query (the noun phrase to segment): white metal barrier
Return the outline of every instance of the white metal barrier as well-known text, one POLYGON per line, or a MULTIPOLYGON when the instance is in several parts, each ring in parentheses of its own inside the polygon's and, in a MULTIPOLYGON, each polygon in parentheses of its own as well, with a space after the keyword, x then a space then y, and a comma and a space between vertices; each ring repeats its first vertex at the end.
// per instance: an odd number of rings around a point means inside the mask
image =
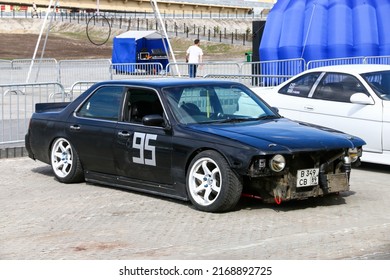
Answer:
MULTIPOLYGON (((288 75, 258 75, 254 74, 246 75, 233 75, 235 74, 229 75, 207 74, 209 75, 204 76, 204 78, 217 79, 222 80, 226 80, 239 82, 249 87, 265 87, 266 85, 263 84, 262 84, 265 79, 267 81, 271 79, 277 81, 286 80, 292 76, 288 75)), ((273 86, 270 84, 266 86, 273 86)))
MULTIPOLYGON (((188 63, 169 63, 165 68, 159 63, 132 63, 112 64, 110 59, 64 60, 58 62, 54 59, 35 59, 31 70, 29 82, 33 83, 38 82, 59 82, 66 88, 70 88, 72 84, 78 81, 95 81, 116 79, 146 78, 168 76, 175 77, 179 76, 184 77, 188 77, 188 63)), ((255 62, 208 62, 199 64, 197 73, 197 77, 217 77, 223 75, 239 75, 252 76, 256 78, 262 78, 257 84, 261 86, 274 85, 284 81, 286 77, 290 77, 299 73, 307 69, 330 65, 353 64, 361 63, 370 64, 390 64, 390 56, 372 56, 368 57, 359 57, 316 60, 307 63, 302 59, 277 60, 273 61, 255 62)), ((13 61, 4 60, 0 60, 0 84, 25 83, 31 66, 31 59, 18 59, 13 61)))
POLYGON ((0 144, 15 143, 20 143, 24 142, 24 137, 27 130, 28 124, 32 114, 34 112, 36 103, 53 102, 59 102, 66 101, 66 95, 64 89, 60 83, 35 83, 33 84, 22 84, 0 85, 0 97, 1 101, 0 110, 0 144))
POLYGON ((279 60, 260 62, 246 64, 242 67, 252 67, 255 71, 254 70, 255 75, 261 75, 260 81, 259 79, 256 84, 259 86, 274 86, 279 84, 283 82, 287 79, 299 73, 300 73, 306 69, 306 64, 304 59, 299 58, 295 59, 279 60))
POLYGON ((365 61, 365 57, 349 57, 347 58, 340 58, 332 59, 316 60, 310 61, 308 62, 306 67, 307 69, 311 69, 320 67, 325 66, 341 65, 348 64, 362 64, 366 63, 365 61))
POLYGON ((118 63, 116 64, 111 64, 110 67, 111 79, 116 80, 134 78, 147 78, 162 77, 165 73, 164 66, 160 63, 118 63))
POLYGON ((213 79, 226 80, 239 82, 246 85, 250 87, 253 86, 257 85, 257 82, 260 78, 261 80, 261 75, 236 75, 232 74, 230 75, 208 74, 204 76, 204 78, 213 79))
POLYGON ((73 84, 70 89, 68 93, 67 91, 67 96, 71 101, 78 97, 81 94, 91 87, 96 82, 92 81, 78 81, 73 84))
POLYGON ((58 80, 65 88, 69 88, 77 81, 85 81, 110 80, 110 69, 111 61, 108 59, 92 59, 88 60, 63 60, 59 62, 59 67, 58 80))
POLYGON ((364 63, 367 64, 385 64, 389 65, 390 63, 390 56, 369 56, 364 58, 364 63))
POLYGON ((28 59, 18 59, 12 60, 11 65, 11 69, 10 74, 12 83, 29 83, 52 82, 57 82, 58 62, 54 59, 49 58, 47 59, 34 59, 36 60, 28 59), (29 80, 27 81, 28 76, 29 76, 29 80))
MULTIPOLYGON (((202 63, 198 64, 197 73, 197 77, 203 77, 208 75, 217 74, 221 75, 226 74, 241 74, 240 64, 231 62, 209 62, 207 63, 202 63)), ((166 67, 166 76, 181 77, 187 77, 189 76, 188 72, 189 64, 187 63, 169 63, 166 67)))

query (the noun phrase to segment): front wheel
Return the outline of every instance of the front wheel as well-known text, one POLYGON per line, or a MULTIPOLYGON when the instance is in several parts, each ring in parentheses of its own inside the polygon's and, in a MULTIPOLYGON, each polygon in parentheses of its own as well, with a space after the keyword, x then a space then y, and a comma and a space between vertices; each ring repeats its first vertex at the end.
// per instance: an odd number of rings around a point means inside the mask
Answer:
POLYGON ((210 150, 199 153, 191 162, 187 176, 186 184, 189 197, 193 204, 198 210, 210 212, 221 212, 228 211, 234 208, 239 200, 242 192, 242 182, 237 174, 231 170, 229 165, 224 157, 218 153, 210 150))
POLYGON ((64 138, 59 138, 55 140, 52 146, 51 153, 51 165, 56 178, 61 182, 66 183, 71 183, 80 182, 84 180, 84 176, 82 167, 77 153, 69 141, 64 138))

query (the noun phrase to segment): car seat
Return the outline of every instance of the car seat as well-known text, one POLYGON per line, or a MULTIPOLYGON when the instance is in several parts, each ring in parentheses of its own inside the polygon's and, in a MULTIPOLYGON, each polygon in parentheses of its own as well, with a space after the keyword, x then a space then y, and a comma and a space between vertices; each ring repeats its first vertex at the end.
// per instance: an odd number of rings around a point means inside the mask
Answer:
POLYGON ((197 105, 193 103, 187 103, 183 102, 183 104, 179 107, 182 109, 188 114, 192 116, 193 115, 197 115, 201 114, 201 111, 197 105))

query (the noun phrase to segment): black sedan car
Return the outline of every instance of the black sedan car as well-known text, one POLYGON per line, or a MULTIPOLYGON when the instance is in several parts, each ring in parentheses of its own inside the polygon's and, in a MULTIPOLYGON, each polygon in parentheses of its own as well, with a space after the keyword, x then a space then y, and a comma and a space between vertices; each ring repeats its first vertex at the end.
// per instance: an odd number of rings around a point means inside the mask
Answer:
POLYGON ((108 81, 95 84, 71 103, 45 103, 37 104, 25 138, 25 143, 30 157, 51 165, 55 176, 60 182, 71 183, 84 181, 119 187, 191 201, 195 208, 203 211, 216 212, 232 210, 242 195, 253 195, 261 197, 265 202, 276 202, 320 196, 349 190, 350 166, 358 162, 365 142, 359 138, 326 128, 291 121, 280 116, 275 108, 271 108, 246 86, 235 82, 200 79, 157 79, 153 80, 108 81))

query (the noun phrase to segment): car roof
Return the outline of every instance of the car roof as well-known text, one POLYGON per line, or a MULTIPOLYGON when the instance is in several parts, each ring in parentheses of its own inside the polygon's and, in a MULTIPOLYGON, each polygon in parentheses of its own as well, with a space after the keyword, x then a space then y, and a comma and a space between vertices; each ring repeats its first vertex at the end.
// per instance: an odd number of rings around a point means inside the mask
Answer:
POLYGON ((390 65, 380 64, 349 64, 347 65, 340 65, 326 66, 315 68, 308 70, 308 72, 328 71, 335 72, 344 72, 352 74, 360 74, 364 73, 382 71, 386 70, 390 70, 390 65))
POLYGON ((228 84, 233 85, 242 84, 237 82, 227 80, 209 79, 199 79, 177 78, 156 78, 152 79, 140 79, 118 80, 113 80, 103 81, 96 84, 97 85, 103 84, 107 85, 108 84, 123 85, 136 86, 155 87, 159 88, 173 86, 193 86, 200 85, 198 86, 207 85, 226 85, 228 84))

